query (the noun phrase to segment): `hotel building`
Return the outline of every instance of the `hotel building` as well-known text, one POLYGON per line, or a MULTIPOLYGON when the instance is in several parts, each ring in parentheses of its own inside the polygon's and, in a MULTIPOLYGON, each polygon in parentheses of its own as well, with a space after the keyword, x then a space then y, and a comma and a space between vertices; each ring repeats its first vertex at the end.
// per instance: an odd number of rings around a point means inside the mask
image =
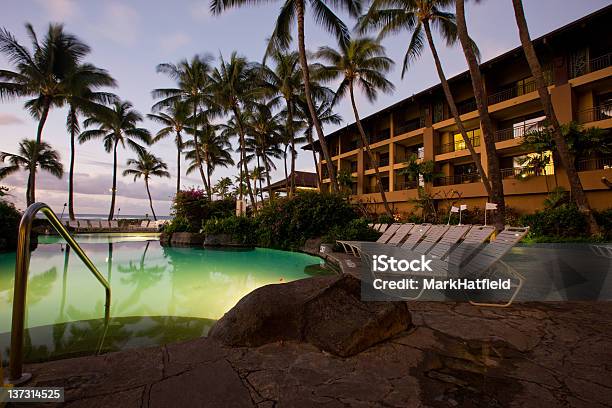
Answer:
MULTIPOLYGON (((381 174, 388 201, 396 213, 408 213, 415 210, 411 200, 418 197, 418 185, 425 186, 435 200, 437 206, 446 205, 451 200, 483 208, 487 196, 474 163, 450 113, 440 83, 366 117, 362 121, 381 174), (402 171, 412 154, 420 160, 433 160, 439 177, 425 184, 422 179, 410 181, 402 171)), ((541 170, 525 169, 524 156, 532 154, 521 145, 525 133, 543 126, 544 115, 534 82, 521 47, 480 64, 489 110, 495 129, 495 143, 503 179, 507 205, 522 213, 542 208, 544 198, 557 185, 570 189, 564 169, 552 154, 551 163, 541 170)), ((610 33, 612 5, 596 12, 536 39, 534 44, 544 71, 555 112, 560 123, 576 122, 585 127, 612 128, 612 37, 610 33)), ((384 212, 373 168, 361 143, 356 126, 352 123, 325 136, 336 171, 350 172, 353 180, 351 200, 369 205, 371 211, 384 212)), ((576 163, 583 186, 593 208, 602 209, 612 207, 612 191, 602 178, 612 181, 612 156, 597 152, 589 157, 578 157, 576 163)), ((486 171, 487 165, 481 135, 481 126, 473 94, 470 76, 466 71, 448 80, 463 123, 486 171)), ((317 141, 313 147, 319 152, 320 168, 324 178, 321 188, 325 192, 330 186, 324 159, 317 141)), ((310 144, 303 149, 313 149, 310 144)))

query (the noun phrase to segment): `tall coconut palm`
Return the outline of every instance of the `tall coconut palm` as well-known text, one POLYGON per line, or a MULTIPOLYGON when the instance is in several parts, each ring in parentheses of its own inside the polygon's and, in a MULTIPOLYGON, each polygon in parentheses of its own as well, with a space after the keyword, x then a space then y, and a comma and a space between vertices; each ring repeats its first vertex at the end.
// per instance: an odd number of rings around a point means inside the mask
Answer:
MULTIPOLYGON (((197 132, 200 124, 204 124, 207 118, 206 111, 211 108, 212 104, 211 84, 210 77, 212 56, 208 55, 196 55, 189 60, 182 60, 178 64, 166 63, 159 64, 156 68, 157 72, 166 74, 177 82, 177 88, 161 88, 153 90, 152 94, 155 99, 161 99, 153 106, 153 110, 157 110, 170 107, 174 105, 178 102, 185 102, 190 108, 192 113, 191 118, 191 125, 197 132)), ((195 152, 201 179, 206 189, 208 190, 207 180, 202 166, 198 147, 195 152)), ((193 136, 193 140, 196 146, 198 142, 194 131, 193 136)))
POLYGON ((231 178, 227 177, 222 177, 222 178, 218 180, 218 181, 213 188, 213 191, 223 199, 227 199, 230 195, 230 189, 233 185, 231 178))
MULTIPOLYGON (((0 180, 16 172, 21 169, 31 173, 32 171, 36 173, 38 168, 48 172, 58 178, 63 177, 63 166, 61 162, 59 153, 48 144, 44 142, 37 143, 35 139, 24 139, 19 144, 18 154, 14 154, 6 152, 0 152, 0 162, 8 162, 8 166, 0 168, 0 180)), ((30 192, 26 190, 26 200, 30 196, 30 192)), ((31 187, 28 184, 27 188, 31 187)))
POLYGON ((133 176, 134 181, 142 177, 144 181, 150 206, 154 220, 157 220, 149 187, 149 181, 151 177, 165 177, 169 178, 170 174, 167 170, 167 165, 161 158, 157 157, 143 149, 139 149, 137 152, 137 158, 127 160, 127 169, 123 171, 123 176, 133 176))
MULTIPOLYGON (((25 107, 38 121, 36 143, 40 143, 42 139, 42 134, 49 112, 51 108, 63 105, 63 82, 67 74, 86 54, 90 52, 90 48, 75 36, 64 31, 62 24, 50 24, 44 38, 40 41, 31 24, 27 23, 25 27, 32 44, 32 51, 21 45, 11 33, 5 29, 0 29, 0 51, 16 69, 12 71, 8 70, 0 70, 0 99, 11 99, 17 97, 34 97, 25 103, 25 107)), ((28 189, 27 205, 32 204, 35 200, 35 169, 31 168, 28 179, 28 189)), ((39 149, 34 149, 32 153, 37 154, 39 149)))
POLYGON ((184 142, 183 143, 182 133, 187 127, 190 114, 190 108, 188 104, 183 101, 177 100, 163 112, 148 114, 147 117, 163 126, 156 134, 152 141, 155 143, 173 134, 175 135, 175 143, 177 151, 177 158, 176 193, 180 192, 181 184, 181 169, 182 153, 184 142))
POLYGON ((379 91, 390 92, 394 89, 393 84, 385 78, 385 74, 390 70, 394 62, 386 56, 384 47, 377 41, 367 37, 351 39, 347 42, 339 42, 339 51, 329 47, 321 47, 315 55, 328 64, 319 70, 319 75, 324 78, 330 80, 340 79, 341 81, 336 92, 336 100, 346 95, 348 92, 361 141, 367 152, 370 162, 374 168, 378 187, 385 210, 390 217, 394 215, 388 203, 375 157, 371 150, 368 139, 361 122, 355 99, 355 87, 359 87, 365 94, 369 101, 374 101, 377 97, 379 91))
POLYGON ((570 187, 571 195, 577 207, 587 218, 590 230, 592 234, 600 234, 600 228, 594 216, 589 204, 580 179, 575 166, 573 156, 569 149, 560 125, 553 108, 551 98, 543 75, 541 66, 531 39, 523 7, 521 0, 512 0, 517 26, 522 47, 536 85, 541 105, 546 116, 553 130, 553 136, 559 158, 566 171, 570 187))
POLYGON ((74 177, 75 155, 75 140, 80 130, 79 115, 98 111, 102 108, 102 104, 106 104, 112 102, 116 99, 116 95, 106 92, 97 91, 98 88, 105 87, 112 87, 116 86, 115 80, 109 75, 107 71, 98 68, 91 64, 79 64, 70 69, 64 81, 62 95, 65 99, 68 106, 68 112, 66 122, 66 126, 70 136, 70 149, 69 182, 68 201, 69 219, 75 220, 74 205, 74 177))
POLYGON ((496 151, 495 144, 495 136, 493 124, 488 109, 488 103, 484 87, 484 84, 473 42, 468 33, 465 14, 464 0, 455 0, 457 34, 467 62, 470 74, 475 101, 479 113, 482 130, 482 135, 487 156, 488 174, 491 186, 491 194, 490 198, 492 202, 497 203, 497 211, 493 214, 492 221, 498 231, 504 228, 505 212, 505 201, 503 185, 503 179, 500 170, 499 158, 496 151))
POLYGON ((85 128, 94 127, 98 128, 83 131, 79 137, 79 142, 84 143, 90 140, 97 139, 102 139, 106 153, 113 153, 113 174, 111 194, 111 203, 109 213, 108 220, 112 220, 114 215, 116 195, 117 173, 117 160, 118 146, 125 148, 126 146, 137 152, 144 150, 144 147, 137 142, 142 142, 148 145, 151 145, 151 136, 148 130, 137 126, 143 119, 142 115, 134 109, 131 103, 127 101, 115 101, 110 108, 101 109, 90 116, 84 122, 85 128))
POLYGON ((256 67, 234 51, 227 62, 220 54, 219 66, 214 69, 211 75, 214 100, 223 113, 233 115, 239 140, 241 170, 244 174, 250 201, 255 203, 247 165, 245 160, 246 150, 246 130, 243 115, 248 108, 255 103, 264 90, 259 85, 256 67))
MULTIPOLYGON (((321 188, 321 183, 322 181, 318 166, 316 151, 313 136, 313 125, 305 99, 302 99, 298 105, 298 116, 304 123, 304 136, 306 140, 310 145, 312 154, 315 171, 317 175, 317 187, 321 188)), ((333 111, 333 95, 325 93, 320 97, 314 100, 316 114, 319 119, 322 126, 328 124, 339 125, 342 121, 342 117, 333 111)))
MULTIPOLYGON (((311 91, 311 82, 305 42, 305 17, 306 5, 310 6, 311 11, 316 22, 321 25, 330 33, 342 42, 349 41, 349 30, 339 17, 332 10, 328 5, 348 12, 350 16, 355 17, 361 13, 361 0, 355 0, 330 1, 318 0, 285 0, 278 15, 274 30, 271 36, 267 52, 269 53, 276 49, 287 49, 292 40, 291 30, 294 23, 297 22, 299 59, 301 65, 307 105, 326 163, 333 191, 338 192, 338 186, 335 171, 327 145, 320 120, 316 115, 316 111, 311 91)), ((211 0, 211 9, 213 13, 219 14, 227 8, 258 4, 267 4, 270 0, 211 0)))
POLYGON ((406 29, 412 33, 411 38, 403 62, 402 73, 403 77, 410 63, 417 59, 422 53, 426 41, 432 54, 446 100, 459 131, 480 175, 483 184, 490 199, 492 200, 492 191, 490 183, 479 156, 467 134, 466 130, 461 119, 437 52, 433 37, 432 28, 437 29, 440 35, 449 46, 457 43, 457 28, 454 14, 443 10, 453 2, 446 0, 374 0, 367 14, 360 19, 359 25, 360 31, 364 32, 372 28, 380 28, 379 39, 406 29))
POLYGON ((205 163, 206 167, 205 173, 207 176, 207 194, 209 199, 212 199, 212 188, 211 177, 216 167, 227 167, 234 164, 231 154, 231 145, 225 134, 217 132, 221 126, 208 124, 201 129, 197 131, 197 146, 201 160, 198 165, 197 157, 195 152, 196 146, 194 140, 187 141, 184 145, 186 149, 185 156, 190 162, 187 171, 187 175, 195 171, 199 171, 198 167, 205 163))

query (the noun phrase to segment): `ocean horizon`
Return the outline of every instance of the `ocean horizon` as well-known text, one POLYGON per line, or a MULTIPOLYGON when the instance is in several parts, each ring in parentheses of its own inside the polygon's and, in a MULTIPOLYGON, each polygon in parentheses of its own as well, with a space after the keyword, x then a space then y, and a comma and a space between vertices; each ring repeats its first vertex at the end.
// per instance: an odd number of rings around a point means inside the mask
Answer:
MULTIPOLYGON (((79 214, 75 214, 75 218, 78 219, 107 220, 108 218, 108 214, 84 213, 79 214)), ((153 218, 151 214, 115 214, 114 219, 148 219, 152 220, 153 218)), ((172 218, 170 215, 157 215, 157 220, 168 220, 172 218)), ((68 219, 69 217, 68 213, 64 211, 64 214, 57 214, 60 219, 68 219)))

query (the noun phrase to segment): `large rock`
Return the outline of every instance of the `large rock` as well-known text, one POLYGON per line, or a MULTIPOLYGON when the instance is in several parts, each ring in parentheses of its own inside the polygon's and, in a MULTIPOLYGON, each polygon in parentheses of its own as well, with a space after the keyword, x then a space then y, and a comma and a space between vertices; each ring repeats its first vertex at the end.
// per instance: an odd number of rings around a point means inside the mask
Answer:
POLYGON ((344 275, 311 278, 283 284, 267 285, 252 292, 246 296, 217 322, 209 332, 209 336, 227 345, 254 347, 273 342, 285 340, 293 340, 311 343, 321 349, 340 356, 348 356, 356 354, 371 346, 407 329, 411 324, 410 315, 405 302, 361 302, 360 297, 360 281, 352 276, 344 275))
POLYGON ((203 243, 204 247, 243 247, 252 248, 252 245, 247 245, 243 244, 237 240, 233 239, 232 234, 208 234, 205 238, 203 243))
POLYGON ((181 232, 174 232, 171 236, 170 242, 172 246, 202 246, 204 239, 204 235, 199 233, 181 232))

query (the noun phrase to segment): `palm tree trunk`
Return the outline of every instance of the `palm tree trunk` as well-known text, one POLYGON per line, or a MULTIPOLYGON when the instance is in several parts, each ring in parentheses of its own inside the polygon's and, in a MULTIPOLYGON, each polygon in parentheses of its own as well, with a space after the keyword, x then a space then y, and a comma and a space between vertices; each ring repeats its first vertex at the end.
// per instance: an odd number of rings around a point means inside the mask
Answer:
MULTIPOLYGON (((263 195, 262 180, 261 175, 258 176, 259 188, 259 192, 261 201, 263 204, 264 199, 263 195)), ((261 171, 260 155, 256 153, 257 168, 261 171)))
POLYGON ((246 149, 245 142, 245 134, 243 129, 241 117, 237 107, 234 106, 232 109, 237 121, 238 128, 239 134, 239 140, 241 152, 241 157, 242 165, 244 168, 244 174, 246 181, 247 185, 247 189, 251 202, 255 203, 253 192, 250 181, 248 166, 247 166, 245 153, 246 149))
POLYGON ((51 101, 46 97, 45 98, 42 113, 39 122, 37 130, 36 145, 36 149, 33 153, 32 158, 33 166, 30 166, 29 171, 28 184, 26 193, 27 195, 27 204, 28 206, 32 204, 36 201, 35 196, 36 175, 36 171, 38 158, 38 146, 40 145, 42 138, 42 132, 47 119, 50 108, 51 101))
POLYGON ((150 192, 148 181, 148 179, 146 176, 144 180, 145 181, 145 185, 147 193, 150 206, 154 220, 155 221, 157 221, 156 215, 154 209, 152 199, 150 192))
POLYGON ((429 46, 431 51, 447 102, 457 126, 467 147, 480 175, 488 197, 492 197, 491 187, 487 175, 484 170, 479 156, 476 152, 471 141, 467 135, 465 128, 461 120, 448 83, 445 76, 433 39, 430 27, 428 22, 424 20, 423 24, 429 46))
POLYGON ((274 199, 271 187, 271 186, 270 166, 268 161, 265 157, 264 159, 264 163, 266 171, 267 185, 269 197, 270 202, 274 199))
POLYGON ((373 164, 378 187, 379 189, 385 210, 390 217, 393 217, 393 213, 387 201, 385 192, 382 183, 382 179, 379 172, 378 165, 371 150, 364 130, 361 123, 354 96, 354 90, 353 83, 351 80, 349 87, 351 102, 356 122, 362 142, 366 149, 370 162, 373 164))
POLYGON ((335 170, 331 158, 322 128, 316 112, 312 98, 310 87, 310 77, 306 54, 305 41, 304 16, 304 0, 295 0, 296 8, 298 32, 298 43, 300 64, 302 69, 304 85, 305 96, 312 121, 317 134, 321 149, 325 158, 331 184, 332 191, 336 193, 339 191, 335 170))
POLYGON ((521 0, 512 0, 514 10, 521 43, 524 53, 532 74, 535 80, 540 100, 544 111, 553 129, 553 136, 559 157, 566 171, 570 187, 570 192, 577 207, 587 218, 591 234, 597 235, 601 233, 600 228, 592 212, 578 174, 575 167, 573 156, 568 147, 555 114, 547 87, 538 58, 531 40, 521 0))
POLYGON ((482 78, 478 63, 473 49, 471 45, 466 23, 465 16, 464 0, 456 0, 456 17, 458 36, 469 68, 474 95, 482 126, 482 135, 486 149, 488 168, 488 175, 491 187, 490 201, 497 204, 497 210, 493 215, 493 223, 499 232, 504 228, 505 212, 505 201, 502 176, 500 170, 499 158, 495 147, 494 130, 491 118, 488 111, 488 102, 485 96, 485 92, 482 78))
POLYGON ((194 102, 194 134, 193 138, 194 142, 195 156, 197 166, 199 170, 202 181, 206 190, 208 191, 207 183, 204 171, 202 167, 202 161, 201 159, 198 138, 198 130, 197 119, 198 109, 197 102, 194 102))
POLYGON ((291 147, 291 167, 289 191, 289 196, 293 196, 295 193, 295 162, 296 158, 295 149, 295 135, 293 129, 293 112, 292 105, 291 101, 287 100, 287 123, 289 131, 291 147))
POLYGON ((313 140, 311 132, 312 132, 312 126, 310 125, 309 124, 310 128, 306 133, 308 141, 312 147, 312 153, 314 166, 317 177, 317 188, 319 188, 320 190, 321 184, 321 180, 320 173, 318 167, 318 163, 315 150, 314 147, 313 140))
MULTIPOLYGON (((69 195, 68 199, 69 219, 71 220, 75 220, 74 205, 74 176, 75 154, 75 141, 74 126, 71 126, 70 139, 70 154, 69 177, 69 195)), ((71 107, 69 115, 71 116, 73 123, 77 121, 76 114, 74 107, 71 107)))
POLYGON ((116 139, 114 143, 113 152, 113 176, 112 183, 111 200, 111 204, 109 212, 108 221, 112 220, 114 216, 114 212, 116 192, 117 172, 117 153, 118 139, 116 139))
POLYGON ((181 184, 181 175, 182 143, 182 139, 180 133, 181 132, 177 132, 176 138, 177 148, 177 176, 176 193, 178 194, 180 190, 181 184))

